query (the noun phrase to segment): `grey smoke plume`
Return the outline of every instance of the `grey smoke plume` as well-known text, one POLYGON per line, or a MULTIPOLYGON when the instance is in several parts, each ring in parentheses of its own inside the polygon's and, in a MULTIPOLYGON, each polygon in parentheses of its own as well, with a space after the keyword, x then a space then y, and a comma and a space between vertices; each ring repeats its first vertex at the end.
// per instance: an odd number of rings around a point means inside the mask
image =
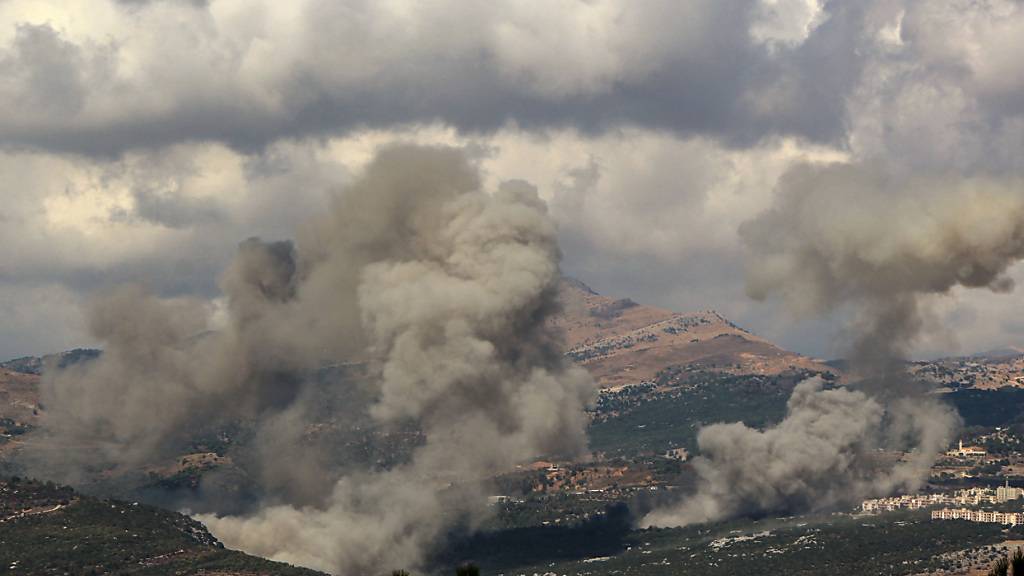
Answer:
POLYGON ((1024 257, 1024 196, 1021 182, 945 175, 918 176, 878 164, 838 164, 823 166, 802 166, 792 169, 780 182, 775 206, 740 229, 748 251, 747 281, 749 294, 757 300, 779 295, 794 312, 813 315, 852 305, 855 315, 851 328, 853 361, 863 370, 889 369, 888 362, 907 356, 927 317, 923 313, 927 295, 942 294, 957 286, 1009 291, 1013 283, 1005 274, 1008 267, 1024 257))
POLYGON ((927 297, 947 293, 956 286, 1009 290, 1013 285, 1004 272, 1024 256, 1024 199, 1019 182, 912 175, 875 163, 796 167, 781 179, 774 207, 740 228, 749 253, 747 272, 748 291, 753 298, 781 297, 796 314, 820 314, 845 308, 853 311, 848 327, 851 366, 861 379, 858 390, 822 390, 819 382, 805 381, 794 390, 785 421, 762 432, 737 424, 712 426, 700 432, 699 443, 703 456, 695 463, 701 479, 697 493, 671 508, 650 514, 645 524, 674 525, 719 519, 747 512, 811 510, 855 502, 864 496, 915 490, 922 484, 935 457, 954 433, 959 420, 949 408, 912 386, 903 372, 903 363, 927 323, 927 297), (896 465, 878 466, 864 456, 879 448, 907 450, 906 456, 896 465))
MULTIPOLYGON (((43 388, 45 426, 59 447, 73 438, 110 448, 101 456, 110 463, 138 465, 153 462, 173 452, 174 442, 195 426, 217 419, 254 418, 261 420, 259 455, 277 499, 248 517, 203 517, 225 543, 257 554, 347 575, 415 565, 446 527, 481 508, 480 485, 492 475, 539 454, 580 452, 585 446, 585 408, 597 391, 586 371, 567 364, 546 319, 556 308, 559 254, 554 227, 534 189, 523 183, 507 183, 491 194, 482 191, 476 171, 457 150, 401 146, 382 150, 361 178, 340 194, 329 213, 300 232, 296 245, 246 240, 220 282, 227 304, 219 311, 194 301, 161 300, 134 286, 101 297, 90 311, 94 333, 106 342, 103 356, 94 363, 47 375, 43 388), (303 439, 321 399, 309 384, 309 372, 323 365, 349 362, 368 365, 370 401, 347 407, 346 415, 385 430, 413 424, 423 439, 406 461, 385 470, 344 466, 334 476, 317 453, 304 453, 303 439)), ((334 386, 338 398, 353 392, 344 380, 334 386)))
MULTIPOLYGON (((823 389, 822 379, 815 377, 797 384, 788 402, 786 418, 777 425, 762 431, 750 428, 741 423, 717 424, 703 428, 697 437, 701 455, 693 463, 699 478, 698 491, 675 506, 651 512, 643 521, 644 526, 684 525, 719 520, 754 511, 809 511, 827 509, 857 501, 871 495, 898 490, 917 490, 921 484, 921 474, 932 461, 915 453, 890 467, 877 460, 876 448, 886 442, 886 408, 864 393, 843 388, 823 389)), ((946 410, 931 411, 906 419, 908 406, 898 408, 900 422, 909 427, 899 429, 917 439, 917 444, 929 453, 941 447, 948 427, 955 424, 955 417, 946 410)))
MULTIPOLYGON (((372 357, 381 359, 381 400, 371 408, 374 418, 385 423, 413 417, 421 423, 426 440, 408 464, 379 475, 343 478, 335 485, 325 508, 269 507, 249 518, 202 518, 225 542, 265 556, 345 573, 360 573, 385 567, 384 560, 396 566, 415 564, 421 552, 457 514, 478 509, 479 499, 445 499, 444 488, 462 483, 465 489, 488 475, 539 453, 576 451, 584 446, 585 407, 595 388, 583 370, 565 365, 544 321, 553 308, 558 271, 553 229, 535 192, 521 184, 511 184, 491 196, 444 187, 434 189, 442 198, 436 203, 427 198, 391 196, 392 188, 383 188, 383 206, 404 221, 387 223, 371 215, 368 224, 379 230, 399 230, 401 237, 387 239, 392 245, 368 244, 372 250, 395 250, 401 257, 368 263, 362 271, 357 295, 372 357)), ((337 227, 344 235, 340 241, 348 242, 349 229, 337 227)))

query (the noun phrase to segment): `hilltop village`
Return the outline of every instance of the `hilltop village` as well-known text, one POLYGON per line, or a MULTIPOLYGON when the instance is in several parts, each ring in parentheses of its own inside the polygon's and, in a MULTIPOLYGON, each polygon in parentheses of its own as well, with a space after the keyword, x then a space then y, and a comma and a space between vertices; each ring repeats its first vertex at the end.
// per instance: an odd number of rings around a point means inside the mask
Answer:
POLYGON ((998 428, 993 432, 974 439, 999 451, 991 454, 983 445, 967 445, 961 440, 937 462, 932 471, 931 491, 866 500, 861 503, 860 509, 863 513, 872 514, 902 510, 930 509, 931 520, 963 520, 1012 526, 1024 524, 1024 488, 1010 485, 1010 478, 1018 476, 1018 471, 1024 462, 1024 454, 1016 450, 1021 440, 1010 431, 998 428), (934 489, 955 483, 964 483, 971 487, 944 491, 934 489), (991 487, 1000 478, 1004 484, 991 487))

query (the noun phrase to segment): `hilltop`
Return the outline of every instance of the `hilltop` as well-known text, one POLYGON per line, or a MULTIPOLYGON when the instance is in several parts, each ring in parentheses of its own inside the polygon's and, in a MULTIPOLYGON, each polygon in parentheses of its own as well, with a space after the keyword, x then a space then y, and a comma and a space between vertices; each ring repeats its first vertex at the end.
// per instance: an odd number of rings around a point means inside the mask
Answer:
POLYGON ((0 454, 5 450, 17 444, 19 437, 36 427, 41 407, 39 401, 39 382, 44 368, 50 366, 62 368, 78 362, 84 362, 98 357, 101 351, 93 349, 75 349, 39 357, 27 356, 0 362, 0 454))
POLYGON ((77 348, 72 350, 41 356, 25 356, 6 361, 0 363, 0 369, 7 370, 23 374, 36 375, 41 375, 44 368, 48 366, 55 366, 60 369, 72 364, 97 358, 102 352, 96 349, 77 348))
MULTIPOLYGON (((616 299, 601 295, 579 280, 564 278, 560 286, 561 313, 553 320, 553 325, 563 332, 568 356, 591 372, 603 388, 615 388, 623 385, 654 381, 657 375, 668 367, 684 365, 734 374, 775 375, 797 371, 831 372, 835 370, 821 362, 784 350, 736 325, 715 311, 685 313, 639 304, 628 298, 616 299)), ((62 367, 96 358, 101 352, 93 349, 76 349, 40 357, 29 356, 0 362, 0 417, 33 422, 38 408, 38 379, 45 366, 62 367)))
MULTIPOLYGON (((758 424, 775 418, 784 405, 791 385, 808 374, 837 372, 821 362, 782 349, 740 327, 713 311, 682 313, 600 295, 580 281, 567 278, 560 283, 561 312, 553 321, 553 326, 563 332, 567 355, 589 371, 605 391, 594 414, 595 447, 604 450, 640 449, 644 451, 683 446, 692 448, 696 422, 737 418, 758 424)), ((82 349, 40 357, 27 357, 0 363, 0 467, 5 463, 4 453, 41 439, 31 433, 45 407, 39 406, 39 379, 44 367, 88 361, 98 356, 100 351, 82 349)), ((238 464, 229 453, 239 447, 228 446, 252 435, 243 422, 238 430, 214 430, 164 464, 139 472, 162 489, 195 489, 202 477, 212 470, 235 470, 238 464)), ((338 423, 333 416, 307 437, 328 439, 338 423)), ((377 460, 386 461, 391 455, 374 453, 377 460)), ((329 380, 338 375, 332 372, 323 378, 329 380)), ((345 454, 337 456, 348 460, 353 454, 345 454)), ((119 491, 120 497, 137 497, 119 491)))
POLYGON ((575 279, 563 279, 560 288, 563 311, 553 324, 564 332, 568 356, 591 372, 603 388, 615 389, 625 385, 655 381, 660 373, 671 367, 685 365, 694 370, 708 370, 725 373, 770 376, 804 371, 825 373, 836 371, 822 362, 787 351, 739 327, 715 311, 681 313, 637 303, 630 299, 615 299, 600 295, 585 284, 575 279))

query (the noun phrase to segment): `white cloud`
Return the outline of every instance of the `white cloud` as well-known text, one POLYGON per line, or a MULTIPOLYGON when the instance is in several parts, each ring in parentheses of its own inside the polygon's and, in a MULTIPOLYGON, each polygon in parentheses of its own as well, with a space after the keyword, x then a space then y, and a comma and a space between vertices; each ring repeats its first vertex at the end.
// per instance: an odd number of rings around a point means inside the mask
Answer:
POLYGON ((756 41, 772 48, 779 46, 792 46, 802 44, 809 36, 827 17, 821 0, 760 0, 755 13, 755 18, 750 27, 750 35, 756 41))
POLYGON ((649 3, 640 11, 633 3, 608 0, 585 2, 577 0, 544 0, 528 2, 507 2, 503 7, 506 12, 503 19, 495 23, 493 36, 488 39, 504 77, 514 84, 523 84, 543 96, 555 98, 580 93, 587 94, 604 92, 617 82, 634 82, 643 78, 672 58, 682 56, 703 42, 701 36, 707 32, 700 25, 703 15, 708 12, 705 0, 684 3, 659 1, 649 3))
MULTIPOLYGON (((770 204, 778 175, 798 161, 882 162, 897 172, 1019 178, 1024 126, 1023 77, 1013 56, 1024 48, 1024 10, 1018 2, 879 0, 859 4, 804 0, 739 0, 632 3, 611 0, 491 3, 386 1, 202 2, 83 0, 0 0, 0 198, 0 285, 58 286, 76 296, 108 281, 143 278, 168 292, 208 291, 221 264, 239 240, 252 235, 285 238, 373 155, 374 148, 393 140, 464 146, 478 160, 490 187, 516 177, 536 184, 560 223, 568 270, 591 276, 597 287, 675 307, 717 306, 798 347, 823 339, 774 320, 744 297, 735 228, 770 204)), ((956 306, 987 311, 988 295, 956 294, 946 299, 953 320, 967 322, 956 306)), ((961 342, 963 348, 1011 335, 979 320, 961 342)))

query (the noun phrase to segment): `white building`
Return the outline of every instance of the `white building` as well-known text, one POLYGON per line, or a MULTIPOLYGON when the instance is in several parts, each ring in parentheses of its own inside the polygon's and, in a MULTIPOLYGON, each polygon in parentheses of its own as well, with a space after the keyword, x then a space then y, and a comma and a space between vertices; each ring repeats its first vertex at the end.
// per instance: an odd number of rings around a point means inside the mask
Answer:
POLYGON ((939 510, 935 510, 931 512, 931 519, 936 520, 955 520, 957 519, 975 522, 990 523, 995 523, 1013 526, 1024 524, 1024 513, 1016 512, 1005 512, 978 510, 972 510, 964 508, 954 509, 944 508, 939 510))
POLYGON ((959 490, 953 493, 916 494, 866 500, 861 503, 861 510, 866 513, 875 513, 905 509, 913 510, 940 505, 976 506, 983 504, 996 504, 1018 499, 1024 497, 1024 489, 1013 487, 1008 487, 1008 482, 1003 486, 996 489, 977 487, 959 490))
POLYGON ((948 451, 946 455, 954 457, 983 457, 987 455, 987 451, 981 447, 973 446, 969 446, 965 447, 962 440, 959 441, 958 449, 948 451))
POLYGON ((1003 486, 996 489, 996 501, 1000 503, 1018 499, 1024 496, 1024 489, 1008 486, 1008 479, 1003 486))

